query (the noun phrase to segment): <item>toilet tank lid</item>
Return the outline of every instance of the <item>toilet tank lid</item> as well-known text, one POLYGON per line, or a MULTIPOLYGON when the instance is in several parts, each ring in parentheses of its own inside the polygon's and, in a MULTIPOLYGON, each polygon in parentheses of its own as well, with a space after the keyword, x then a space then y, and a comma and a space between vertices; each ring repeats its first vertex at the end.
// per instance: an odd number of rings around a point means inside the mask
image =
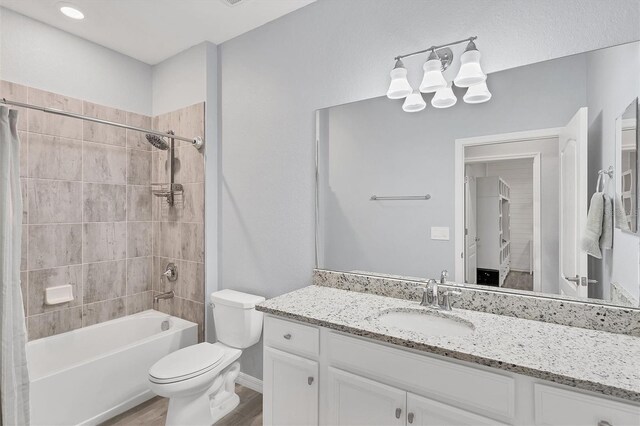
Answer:
POLYGON ((219 304, 246 309, 250 309, 254 308, 256 304, 265 301, 265 297, 258 296, 227 289, 211 293, 211 301, 215 304, 219 304))

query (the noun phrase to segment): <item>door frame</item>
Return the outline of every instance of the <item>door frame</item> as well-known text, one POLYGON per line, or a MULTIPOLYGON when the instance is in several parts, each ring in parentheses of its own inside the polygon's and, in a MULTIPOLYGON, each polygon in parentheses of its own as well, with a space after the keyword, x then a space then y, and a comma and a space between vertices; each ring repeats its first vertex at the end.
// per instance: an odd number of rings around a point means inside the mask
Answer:
MULTIPOLYGON (((509 143, 554 138, 559 138, 562 128, 550 128, 534 130, 455 139, 455 174, 454 178, 455 222, 454 234, 455 242, 455 281, 464 282, 464 188, 465 164, 464 151, 465 147, 505 143, 509 143)), ((541 164, 539 151, 519 154, 511 154, 488 156, 472 160, 471 162, 481 162, 523 158, 534 158, 534 187, 533 238, 534 242, 533 249, 533 262, 534 280, 533 291, 538 292, 542 291, 541 282, 541 239, 540 212, 541 206, 540 189, 541 164)))

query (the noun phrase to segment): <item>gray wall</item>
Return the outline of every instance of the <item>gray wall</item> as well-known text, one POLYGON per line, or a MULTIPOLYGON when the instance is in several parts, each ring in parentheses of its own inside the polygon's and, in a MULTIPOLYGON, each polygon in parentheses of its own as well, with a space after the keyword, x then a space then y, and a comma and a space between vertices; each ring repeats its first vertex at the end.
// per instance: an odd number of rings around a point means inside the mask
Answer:
MULTIPOLYGON (((588 53, 588 88, 589 126, 589 171, 595 171, 616 165, 615 154, 615 121, 632 101, 640 95, 640 42, 610 49, 588 53)), ((640 299, 640 248, 637 236, 624 233, 615 228, 613 250, 604 251, 602 261, 589 257, 590 274, 603 285, 590 288, 590 296, 608 298, 609 283, 617 282, 624 286, 636 299, 640 299)), ((590 192, 595 190, 597 175, 590 174, 590 192)), ((615 189, 615 185, 612 181, 608 187, 611 194, 615 189)))
MULTIPOLYGON (((388 76, 395 55, 473 34, 478 36, 486 71, 491 72, 634 40, 640 38, 637 0, 620 0, 615 6, 598 0, 476 1, 320 0, 312 4, 221 45, 222 206, 221 215, 221 286, 272 297, 310 284, 314 258, 314 113, 316 109, 384 95, 388 84, 388 76)), ((261 346, 257 345, 243 354, 243 372, 262 377, 261 346)), ((422 58, 406 62, 412 79, 419 79, 422 58)))
POLYGON ((152 66, 14 12, 0 7, 0 79, 120 109, 147 115, 152 115, 151 105, 152 93, 151 80, 152 66))
MULTIPOLYGON (((401 102, 382 97, 330 108, 327 113, 328 125, 323 123, 320 127, 330 130, 320 137, 321 169, 321 228, 324 241, 320 252, 325 257, 320 267, 338 271, 360 270, 437 279, 442 269, 455 270, 454 173, 454 154, 455 140, 460 138, 565 126, 580 107, 586 105, 586 53, 495 73, 489 75, 488 84, 493 96, 489 102, 477 105, 465 104, 462 100, 463 90, 455 90, 459 101, 453 108, 439 110, 428 106, 426 110, 412 115, 401 110, 401 102), (428 201, 396 202, 371 202, 370 195, 415 195, 427 193, 433 197, 428 201), (450 241, 430 240, 431 226, 450 227, 450 241)), ((558 212, 550 208, 542 217, 545 281, 557 282, 557 257, 558 212)), ((544 179, 541 195, 557 204, 557 143, 540 145, 545 154, 541 161, 544 179)), ((489 155, 504 153, 526 143, 469 148, 469 156, 489 155)))

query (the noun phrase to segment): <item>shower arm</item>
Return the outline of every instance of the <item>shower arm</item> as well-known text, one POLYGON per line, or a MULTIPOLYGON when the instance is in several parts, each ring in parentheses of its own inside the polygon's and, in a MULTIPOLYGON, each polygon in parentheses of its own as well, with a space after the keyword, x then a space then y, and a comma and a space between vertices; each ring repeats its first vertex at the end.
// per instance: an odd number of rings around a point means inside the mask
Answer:
POLYGON ((204 141, 199 135, 193 138, 189 138, 164 132, 157 131, 110 121, 57 109, 53 108, 45 107, 14 101, 8 100, 5 98, 0 98, 0 103, 7 105, 36 110, 48 113, 79 119, 122 128, 139 132, 156 135, 157 136, 170 138, 188 142, 192 144, 198 151, 203 146, 204 141))

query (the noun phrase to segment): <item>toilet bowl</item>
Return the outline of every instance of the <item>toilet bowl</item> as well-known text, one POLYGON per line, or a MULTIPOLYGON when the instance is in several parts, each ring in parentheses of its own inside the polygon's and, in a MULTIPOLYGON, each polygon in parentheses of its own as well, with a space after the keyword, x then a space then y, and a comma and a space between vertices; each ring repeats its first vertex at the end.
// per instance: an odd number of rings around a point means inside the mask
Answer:
POLYGON ((234 409, 239 403, 239 398, 235 392, 235 381, 240 370, 240 365, 237 361, 242 353, 241 349, 251 346, 259 341, 262 329, 262 313, 255 310, 255 304, 264 301, 263 297, 251 295, 230 290, 223 290, 211 294, 211 303, 214 315, 215 327, 219 342, 211 343, 206 342, 184 348, 167 355, 152 366, 149 371, 149 387, 156 394, 170 399, 165 425, 212 425, 234 409))

